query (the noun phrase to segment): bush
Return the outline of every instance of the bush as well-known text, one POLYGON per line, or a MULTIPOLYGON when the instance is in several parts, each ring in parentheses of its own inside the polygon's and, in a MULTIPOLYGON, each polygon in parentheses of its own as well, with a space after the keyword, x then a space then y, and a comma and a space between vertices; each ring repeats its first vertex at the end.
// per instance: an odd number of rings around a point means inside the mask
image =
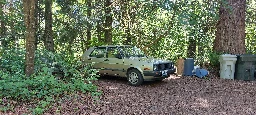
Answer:
MULTIPOLYGON (((41 110, 46 110, 43 108, 49 107, 48 105, 54 101, 61 99, 62 96, 74 94, 78 92, 85 93, 89 92, 94 95, 99 95, 97 88, 92 82, 93 80, 97 80, 96 70, 92 69, 90 65, 84 65, 76 58, 71 58, 65 55, 66 54, 54 53, 43 50, 37 50, 35 58, 35 72, 32 76, 28 77, 25 74, 24 69, 25 55, 24 57, 25 49, 11 49, 9 50, 5 50, 3 53, 2 59, 0 60, 1 64, 0 75, 0 99, 4 99, 3 98, 20 102, 32 102, 39 103, 38 107, 35 107, 34 111, 41 110)), ((4 107, 4 103, 0 104, 0 108, 4 107)))
POLYGON ((24 72, 25 64, 24 65, 25 61, 25 49, 5 49, 1 52, 0 65, 0 70, 4 71, 5 72, 9 73, 13 75, 24 75, 25 73, 24 74, 25 70, 24 72))
POLYGON ((219 61, 219 56, 223 53, 214 52, 213 52, 209 53, 210 66, 215 68, 219 68, 220 64, 219 61))

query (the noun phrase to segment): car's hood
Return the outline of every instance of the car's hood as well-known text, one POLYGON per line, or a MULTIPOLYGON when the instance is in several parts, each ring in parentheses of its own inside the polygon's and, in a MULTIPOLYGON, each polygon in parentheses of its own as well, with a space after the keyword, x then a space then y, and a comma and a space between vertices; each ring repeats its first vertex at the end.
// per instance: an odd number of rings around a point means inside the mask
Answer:
POLYGON ((131 57, 128 59, 134 60, 145 61, 149 63, 155 63, 153 64, 164 63, 169 63, 172 61, 160 59, 151 58, 143 57, 131 57))

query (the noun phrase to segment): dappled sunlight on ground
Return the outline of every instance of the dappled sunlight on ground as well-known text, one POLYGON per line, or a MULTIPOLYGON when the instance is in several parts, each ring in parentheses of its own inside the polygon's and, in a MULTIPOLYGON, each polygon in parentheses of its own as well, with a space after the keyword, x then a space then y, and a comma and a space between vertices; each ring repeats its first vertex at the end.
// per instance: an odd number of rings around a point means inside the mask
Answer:
POLYGON ((194 106, 191 107, 202 107, 206 108, 210 107, 209 102, 208 103, 207 99, 201 98, 197 98, 195 101, 194 106))
MULTIPOLYGON (((142 85, 137 87, 131 86, 127 84, 127 80, 114 77, 101 78, 97 81, 95 83, 103 93, 97 100, 92 100, 93 98, 89 95, 79 94, 70 99, 63 99, 60 103, 55 103, 50 110, 45 113, 48 114, 54 114, 60 107, 61 109, 58 114, 90 114, 99 115, 122 114, 155 114, 160 115, 164 114, 181 115, 193 114, 202 115, 224 114, 231 115, 237 114, 241 115, 248 114, 252 115, 256 114, 256 81, 250 81, 248 82, 244 81, 220 79, 216 78, 202 79, 195 77, 189 77, 185 76, 179 77, 172 75, 171 76, 162 81, 146 82, 142 85)), ((25 109, 27 107, 21 105, 13 110, 17 112, 22 111, 18 109, 21 107, 25 109)))
POLYGON ((165 79, 167 80, 178 79, 182 77, 180 76, 178 76, 174 74, 172 74, 167 78, 165 79))
POLYGON ((122 82, 116 82, 116 81, 111 84, 111 79, 107 80, 99 81, 102 87, 101 88, 104 92, 102 99, 109 103, 108 105, 98 105, 94 107, 99 107, 104 108, 103 111, 99 111, 95 113, 101 114, 106 112, 106 114, 119 114, 123 113, 128 114, 142 114, 140 113, 149 114, 252 114, 256 112, 256 107, 249 103, 256 103, 256 92, 251 92, 256 90, 256 84, 252 82, 237 81, 233 80, 213 79, 202 79, 192 76, 191 77, 185 76, 179 77, 175 75, 171 75, 171 76, 165 79, 161 82, 154 82, 146 83, 139 87, 135 87, 127 85, 122 82), (112 90, 117 89, 119 90, 112 90))

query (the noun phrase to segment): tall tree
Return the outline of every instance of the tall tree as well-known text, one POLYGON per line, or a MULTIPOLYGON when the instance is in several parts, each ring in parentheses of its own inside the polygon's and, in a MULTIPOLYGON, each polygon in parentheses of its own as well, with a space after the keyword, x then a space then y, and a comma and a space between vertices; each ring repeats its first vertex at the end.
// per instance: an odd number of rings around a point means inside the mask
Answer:
MULTIPOLYGON (((14 10, 13 5, 13 0, 9 0, 8 3, 8 15, 11 16, 12 16, 14 10)), ((10 33, 15 33, 14 25, 15 21, 14 20, 10 20, 11 23, 7 24, 11 27, 10 28, 8 31, 12 32, 10 33)), ((6 41, 9 43, 11 42, 9 41, 14 41, 16 37, 15 34, 11 34, 10 38, 6 41)))
POLYGON ((54 47, 53 34, 52 26, 53 22, 52 13, 52 0, 45 0, 45 37, 44 44, 46 49, 50 51, 54 51, 54 47))
POLYGON ((234 54, 242 54, 246 52, 245 49, 245 16, 246 0, 225 0, 227 1, 222 1, 221 4, 219 11, 219 14, 220 18, 217 25, 217 29, 216 36, 213 49, 218 52, 222 52, 234 54))
POLYGON ((103 39, 102 36, 102 28, 100 20, 98 21, 97 22, 96 29, 98 41, 105 41, 101 39, 103 39))
POLYGON ((34 64, 35 46, 35 17, 34 19, 36 0, 23 0, 24 18, 26 30, 25 38, 26 40, 26 65, 25 72, 27 76, 30 76, 34 71, 34 64))
POLYGON ((91 16, 92 4, 92 0, 88 0, 87 3, 87 18, 88 16, 87 20, 88 18, 87 23, 87 49, 89 47, 91 38, 91 32, 92 26, 90 22, 91 16))
POLYGON ((0 1, 0 10, 1 8, 0 13, 0 23, 1 27, 0 32, 1 44, 2 46, 6 46, 6 43, 4 38, 6 30, 5 23, 3 19, 4 17, 4 12, 3 11, 4 7, 4 3, 0 1))
POLYGON ((35 15, 35 21, 36 19, 35 24, 36 29, 35 36, 35 49, 37 49, 37 45, 38 45, 40 39, 39 38, 40 35, 39 35, 41 31, 40 30, 40 1, 42 0, 37 0, 36 4, 35 7, 36 5, 35 12, 35 13, 34 17, 35 15))
POLYGON ((113 18, 111 13, 112 5, 112 0, 105 0, 105 16, 106 14, 105 18, 106 16, 105 21, 105 27, 104 31, 105 35, 104 38, 105 36, 105 42, 108 44, 112 44, 112 26, 113 18))
POLYGON ((121 0, 123 1, 120 1, 121 13, 121 21, 122 27, 124 31, 123 39, 124 38, 126 38, 124 42, 124 44, 130 44, 131 39, 130 38, 128 35, 129 34, 128 31, 129 33, 128 29, 130 28, 127 27, 128 23, 127 25, 128 21, 129 23, 128 16, 127 12, 130 12, 126 10, 130 10, 128 8, 129 1, 125 0, 121 0))
POLYGON ((123 29, 124 33, 123 38, 125 38, 125 41, 124 39, 123 44, 127 44, 127 45, 131 44, 132 40, 132 36, 131 32, 132 26, 133 25, 135 21, 136 9, 139 6, 132 4, 134 5, 130 5, 131 3, 131 1, 127 0, 122 0, 121 2, 120 0, 121 14, 121 25, 123 29))
POLYGON ((197 45, 196 47, 196 42, 195 38, 191 37, 189 37, 189 43, 187 51, 187 57, 194 58, 195 58, 196 49, 197 45))
POLYGON ((96 33, 97 33, 95 37, 97 38, 99 44, 103 44, 105 41, 102 35, 103 35, 104 24, 103 26, 104 19, 103 15, 104 13, 104 9, 103 11, 104 4, 101 4, 106 0, 95 0, 94 3, 93 5, 92 3, 92 7, 95 13, 93 13, 92 18, 96 19, 95 21, 96 25, 95 30, 96 28, 96 33))

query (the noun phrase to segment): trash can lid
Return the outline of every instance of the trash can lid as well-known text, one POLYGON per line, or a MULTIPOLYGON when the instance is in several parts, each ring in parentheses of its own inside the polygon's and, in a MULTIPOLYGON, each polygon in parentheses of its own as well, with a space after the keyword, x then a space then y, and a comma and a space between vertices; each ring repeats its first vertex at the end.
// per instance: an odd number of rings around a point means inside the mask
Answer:
POLYGON ((256 55, 252 54, 243 54, 238 56, 239 57, 247 57, 256 58, 256 55))
POLYGON ((252 54, 242 54, 244 55, 239 55, 238 58, 242 60, 240 61, 256 61, 256 55, 252 54))
POLYGON ((219 61, 229 60, 232 61, 236 61, 237 60, 237 56, 236 55, 226 54, 222 54, 224 55, 220 55, 219 61))
POLYGON ((228 58, 236 58, 238 56, 234 55, 228 54, 224 54, 219 57, 228 58))

